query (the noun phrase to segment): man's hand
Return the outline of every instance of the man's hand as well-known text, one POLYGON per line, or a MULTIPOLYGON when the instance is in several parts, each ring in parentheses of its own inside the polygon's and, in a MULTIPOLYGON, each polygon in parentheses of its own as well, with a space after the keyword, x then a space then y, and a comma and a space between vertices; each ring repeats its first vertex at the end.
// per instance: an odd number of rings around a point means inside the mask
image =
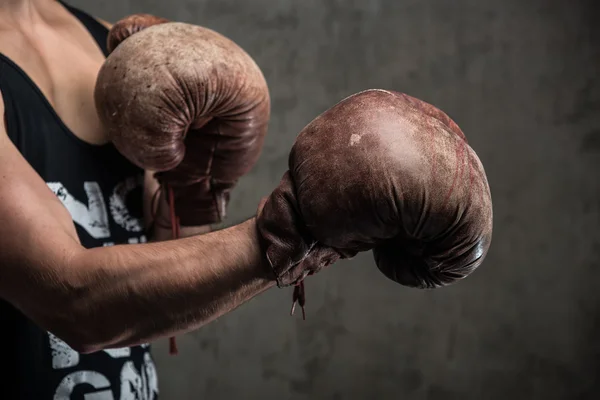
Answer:
POLYGON ((405 286, 421 288, 434 288, 448 285, 468 276, 483 262, 491 242, 493 219, 491 195, 483 166, 461 130, 445 113, 431 105, 401 93, 382 90, 367 90, 346 98, 326 111, 307 125, 297 137, 289 158, 289 169, 267 201, 258 219, 258 226, 269 263, 277 277, 279 286, 298 285, 308 275, 314 274, 340 259, 353 257, 360 252, 372 250, 377 266, 385 276, 405 286))
MULTIPOLYGON (((155 176, 160 184, 161 198, 157 213, 164 216, 164 199, 169 205, 167 217, 174 213, 177 219, 175 226, 192 227, 191 232, 205 231, 204 226, 224 221, 231 191, 240 178, 252 168, 260 155, 270 116, 270 99, 268 87, 260 69, 249 55, 232 41, 213 31, 199 26, 172 22, 146 15, 132 15, 115 24, 108 35, 114 49, 101 69, 96 83, 95 100, 101 121, 118 150, 132 162, 148 171, 156 171, 155 176)), ((170 227, 172 218, 161 219, 157 217, 158 230, 166 224, 170 227)))

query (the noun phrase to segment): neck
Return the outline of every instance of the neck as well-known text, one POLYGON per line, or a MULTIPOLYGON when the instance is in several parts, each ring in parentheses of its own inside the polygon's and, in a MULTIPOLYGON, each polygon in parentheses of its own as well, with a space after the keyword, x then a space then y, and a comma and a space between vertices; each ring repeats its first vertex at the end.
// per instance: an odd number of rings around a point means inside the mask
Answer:
POLYGON ((0 27, 10 26, 15 24, 19 25, 38 22, 43 19, 43 10, 54 1, 50 0, 0 0, 0 27))

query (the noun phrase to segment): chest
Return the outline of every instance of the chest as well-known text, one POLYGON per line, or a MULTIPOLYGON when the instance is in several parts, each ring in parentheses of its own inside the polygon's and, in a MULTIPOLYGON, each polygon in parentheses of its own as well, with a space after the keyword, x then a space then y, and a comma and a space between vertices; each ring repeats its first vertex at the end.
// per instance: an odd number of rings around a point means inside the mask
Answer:
POLYGON ((102 129, 94 105, 93 94, 97 74, 104 60, 104 56, 94 40, 84 29, 80 31, 72 27, 65 27, 58 29, 41 28, 30 35, 14 31, 5 31, 0 33, 0 51, 18 65, 37 88, 65 125, 80 139, 91 144, 103 144, 108 141, 102 129))

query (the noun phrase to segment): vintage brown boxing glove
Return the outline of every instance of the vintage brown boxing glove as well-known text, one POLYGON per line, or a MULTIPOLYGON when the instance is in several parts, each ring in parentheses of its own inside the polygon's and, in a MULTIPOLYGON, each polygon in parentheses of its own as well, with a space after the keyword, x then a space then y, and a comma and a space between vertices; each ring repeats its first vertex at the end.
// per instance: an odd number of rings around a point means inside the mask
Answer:
POLYGON ((109 53, 112 53, 117 46, 123 41, 132 35, 144 29, 154 25, 165 23, 170 21, 164 18, 155 16, 150 14, 134 14, 120 20, 112 26, 107 37, 107 49, 109 53))
POLYGON ((182 226, 195 226, 220 222, 224 218, 230 192, 240 177, 247 173, 258 159, 267 129, 270 111, 270 100, 267 84, 259 67, 247 53, 232 41, 213 31, 199 26, 173 22, 146 14, 138 14, 126 18, 116 23, 109 33, 108 46, 112 51, 99 72, 95 90, 95 100, 100 119, 115 146, 131 161, 142 168, 155 171, 162 188, 169 188, 173 196, 175 212, 182 226))
POLYGON ((481 264, 489 248, 492 235, 492 204, 490 191, 483 166, 458 126, 443 112, 431 105, 404 94, 382 90, 367 90, 344 99, 311 122, 299 134, 289 157, 289 169, 274 192, 269 196, 258 218, 258 230, 269 262, 280 287, 298 284, 306 277, 340 259, 353 257, 359 252, 372 250, 377 266, 386 276, 403 285, 420 288, 434 288, 446 285, 465 277, 481 264))

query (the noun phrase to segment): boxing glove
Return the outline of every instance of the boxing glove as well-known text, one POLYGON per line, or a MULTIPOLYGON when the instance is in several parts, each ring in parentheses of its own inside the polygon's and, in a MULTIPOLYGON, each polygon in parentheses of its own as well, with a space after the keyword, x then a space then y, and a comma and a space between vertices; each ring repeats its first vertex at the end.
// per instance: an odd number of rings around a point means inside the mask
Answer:
POLYGON ((123 41, 132 35, 142 30, 151 26, 169 22, 167 19, 149 14, 134 14, 120 20, 112 26, 107 37, 107 49, 110 55, 116 47, 123 41))
POLYGON ((145 13, 128 17, 116 23, 109 32, 108 47, 112 51, 99 71, 94 94, 96 106, 100 120, 117 149, 132 162, 142 168, 153 171, 162 188, 171 191, 170 203, 181 226, 195 226, 221 222, 225 216, 230 192, 240 178, 250 170, 260 155, 270 116, 270 100, 268 88, 262 72, 250 56, 232 41, 212 30, 190 24, 171 22, 145 13))
POLYGON ((377 267, 389 278, 403 285, 419 288, 434 288, 447 285, 466 277, 482 263, 491 243, 493 219, 491 195, 484 168, 459 127, 443 112, 431 105, 405 94, 382 90, 367 90, 344 99, 308 124, 299 134, 289 156, 289 168, 276 189, 267 199, 257 221, 257 227, 266 258, 280 287, 300 284, 304 278, 341 259, 350 258, 360 252, 372 250, 377 267))

